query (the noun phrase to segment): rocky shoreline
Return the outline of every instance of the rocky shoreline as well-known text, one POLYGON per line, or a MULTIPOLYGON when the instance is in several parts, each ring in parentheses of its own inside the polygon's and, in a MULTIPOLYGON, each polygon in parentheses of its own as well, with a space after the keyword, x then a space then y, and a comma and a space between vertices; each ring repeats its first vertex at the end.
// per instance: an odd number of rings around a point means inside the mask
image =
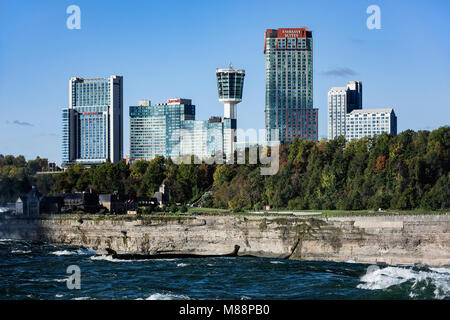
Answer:
POLYGON ((344 262, 349 261, 372 264, 409 265, 419 264, 437 267, 450 266, 450 214, 433 215, 359 216, 331 217, 241 216, 156 216, 111 218, 89 217, 76 218, 60 215, 51 217, 20 219, 0 219, 0 238, 31 240, 71 246, 80 246, 94 250, 99 254, 107 254, 126 259, 176 257, 229 256, 250 256, 307 260, 344 262))

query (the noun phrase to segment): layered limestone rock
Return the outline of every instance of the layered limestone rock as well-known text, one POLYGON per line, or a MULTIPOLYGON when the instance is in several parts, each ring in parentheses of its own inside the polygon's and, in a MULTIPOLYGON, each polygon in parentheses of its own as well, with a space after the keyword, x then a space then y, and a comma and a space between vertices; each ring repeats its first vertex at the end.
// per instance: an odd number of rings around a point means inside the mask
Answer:
POLYGON ((192 256, 213 256, 230 255, 268 257, 309 260, 352 261, 364 263, 415 264, 419 263, 434 266, 450 266, 450 215, 332 217, 269 217, 247 216, 159 216, 141 218, 127 217, 110 218, 86 216, 81 218, 64 216, 47 217, 46 219, 0 219, 0 238, 25 239, 73 246, 81 246, 92 249, 99 253, 113 252, 119 255, 128 255, 165 256, 169 255, 192 256))

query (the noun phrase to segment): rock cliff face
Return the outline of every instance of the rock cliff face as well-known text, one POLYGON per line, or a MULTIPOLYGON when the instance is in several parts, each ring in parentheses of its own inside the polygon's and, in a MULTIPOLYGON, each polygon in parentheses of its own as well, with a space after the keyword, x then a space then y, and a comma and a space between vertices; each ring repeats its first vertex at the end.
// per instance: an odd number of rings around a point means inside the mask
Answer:
POLYGON ((114 252, 118 254, 163 256, 168 255, 196 256, 227 255, 232 254, 310 260, 352 261, 364 263, 409 264, 419 263, 433 266, 450 266, 450 215, 336 217, 328 218, 235 216, 159 217, 108 219, 94 217, 78 219, 59 216, 48 219, 0 219, 0 238, 7 238, 32 240, 91 248, 99 253, 114 252))

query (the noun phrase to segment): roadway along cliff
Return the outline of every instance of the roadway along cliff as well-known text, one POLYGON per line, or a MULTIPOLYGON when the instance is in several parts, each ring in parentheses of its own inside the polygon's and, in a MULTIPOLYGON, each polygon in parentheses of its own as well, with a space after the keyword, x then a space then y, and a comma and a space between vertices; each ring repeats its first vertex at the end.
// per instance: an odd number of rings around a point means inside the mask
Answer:
POLYGON ((431 266, 450 266, 450 214, 439 215, 371 216, 318 218, 314 217, 203 216, 190 217, 158 216, 140 218, 126 216, 111 218, 87 216, 80 218, 59 216, 31 219, 0 219, 0 238, 24 239, 90 248, 100 253, 110 252, 131 257, 138 255, 163 257, 168 255, 191 256, 213 256, 230 255, 286 258, 308 260, 354 261, 364 263, 411 264, 421 263, 431 266))

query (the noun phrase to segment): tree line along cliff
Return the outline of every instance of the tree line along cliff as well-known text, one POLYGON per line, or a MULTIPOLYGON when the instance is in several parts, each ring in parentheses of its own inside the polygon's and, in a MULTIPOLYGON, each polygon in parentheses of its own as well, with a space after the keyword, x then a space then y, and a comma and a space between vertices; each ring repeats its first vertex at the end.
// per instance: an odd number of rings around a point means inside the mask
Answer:
POLYGON ((419 208, 437 210, 450 208, 450 126, 445 126, 430 132, 406 130, 395 137, 387 134, 348 142, 341 136, 333 140, 316 142, 299 140, 281 145, 279 157, 280 168, 276 175, 264 176, 260 174, 260 165, 194 164, 174 164, 171 159, 157 157, 150 161, 138 160, 130 166, 122 162, 105 164, 88 168, 78 165, 72 165, 65 172, 54 174, 35 174, 42 166, 40 158, 28 161, 22 156, 0 155, 0 203, 15 201, 18 195, 29 190, 33 184, 44 194, 87 191, 99 193, 110 193, 116 190, 124 194, 139 196, 152 195, 163 182, 169 187, 170 202, 187 204, 196 201, 209 190, 208 196, 202 197, 202 206, 224 208, 236 211, 261 209, 266 204, 274 208, 330 210, 397 209, 412 209, 419 208))

